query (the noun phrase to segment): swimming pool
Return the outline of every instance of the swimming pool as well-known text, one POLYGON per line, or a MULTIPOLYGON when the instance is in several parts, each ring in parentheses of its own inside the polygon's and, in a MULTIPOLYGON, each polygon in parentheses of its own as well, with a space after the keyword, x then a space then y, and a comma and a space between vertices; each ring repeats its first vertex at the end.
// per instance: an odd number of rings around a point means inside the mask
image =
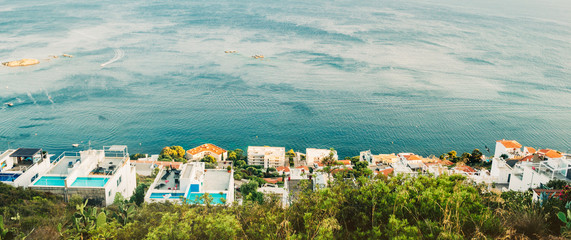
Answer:
POLYGON ((8 173, 0 173, 0 181, 11 182, 12 182, 20 176, 22 174, 8 173))
POLYGON ((184 193, 151 193, 150 199, 164 199, 163 195, 170 194, 172 195, 167 199, 178 199, 182 197, 184 197, 184 193))
POLYGON ((101 178, 83 177, 78 177, 73 183, 71 186, 74 187, 101 187, 105 186, 105 185, 109 179, 110 178, 101 178))
MULTIPOLYGON (((192 204, 202 204, 205 202, 200 198, 205 194, 203 193, 189 193, 188 197, 186 202, 192 204)), ((209 195, 212 199, 212 204, 225 204, 226 196, 226 195, 224 192, 223 194, 217 193, 209 193, 209 195)))
POLYGON ((34 186, 57 186, 61 187, 65 186, 65 181, 66 177, 54 176, 43 176, 34 183, 34 186))

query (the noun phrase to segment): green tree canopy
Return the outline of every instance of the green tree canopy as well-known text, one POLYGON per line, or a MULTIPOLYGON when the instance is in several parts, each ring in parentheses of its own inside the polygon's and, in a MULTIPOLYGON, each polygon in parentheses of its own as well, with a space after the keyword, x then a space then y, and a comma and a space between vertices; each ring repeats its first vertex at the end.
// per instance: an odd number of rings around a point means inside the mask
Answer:
POLYGON ((213 163, 213 164, 217 162, 215 158, 214 157, 210 155, 208 155, 204 156, 201 160, 201 162, 213 163))

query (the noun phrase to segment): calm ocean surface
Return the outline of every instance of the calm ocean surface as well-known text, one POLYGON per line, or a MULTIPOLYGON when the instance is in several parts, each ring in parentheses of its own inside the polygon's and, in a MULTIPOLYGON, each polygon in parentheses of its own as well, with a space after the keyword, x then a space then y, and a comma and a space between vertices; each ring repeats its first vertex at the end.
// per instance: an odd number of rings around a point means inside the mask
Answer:
POLYGON ((346 1, 93 1, 89 3, 74 1, 0 1, 0 62, 34 57, 41 61, 40 65, 18 68, 0 67, 0 151, 9 147, 42 147, 52 152, 68 151, 73 143, 98 147, 114 144, 128 144, 130 152, 158 153, 163 146, 176 144, 188 148, 207 142, 229 149, 258 145, 271 145, 302 150, 308 147, 335 147, 342 156, 357 155, 359 151, 370 149, 375 153, 412 152, 424 155, 438 154, 451 150, 470 151, 474 148, 493 147, 496 139, 515 139, 524 145, 569 151, 571 144, 571 18, 569 1, 503 1, 498 5, 492 1, 386 1, 382 0, 346 1), (74 58, 43 59, 64 53, 73 54, 74 58), (255 54, 264 55, 263 59, 250 58, 255 54), (237 50, 236 54, 226 54, 226 50, 237 50), (13 108, 3 104, 13 102, 13 108))

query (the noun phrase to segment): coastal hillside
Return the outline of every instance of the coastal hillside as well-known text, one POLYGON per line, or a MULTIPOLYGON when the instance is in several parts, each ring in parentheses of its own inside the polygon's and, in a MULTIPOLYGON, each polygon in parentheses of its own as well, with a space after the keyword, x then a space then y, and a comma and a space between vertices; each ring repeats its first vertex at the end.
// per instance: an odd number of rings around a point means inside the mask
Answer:
POLYGON ((565 208, 571 192, 567 185, 562 195, 544 198, 541 203, 532 201, 532 192, 505 192, 500 194, 488 191, 486 187, 468 183, 464 177, 458 175, 434 177, 416 177, 394 176, 389 179, 382 175, 375 177, 362 176, 354 180, 347 180, 342 174, 337 176, 329 188, 313 191, 304 183, 291 206, 284 208, 268 195, 253 199, 256 188, 242 187, 243 205, 219 206, 210 204, 212 198, 205 194, 204 205, 161 203, 143 203, 141 199, 148 180, 142 179, 133 198, 127 199, 118 196, 113 204, 105 208, 91 206, 81 198, 73 197, 67 204, 61 199, 52 195, 0 184, 0 207, 2 211, 0 226, 0 239, 257 239, 565 239, 570 236, 571 230, 563 221, 571 220, 565 208))

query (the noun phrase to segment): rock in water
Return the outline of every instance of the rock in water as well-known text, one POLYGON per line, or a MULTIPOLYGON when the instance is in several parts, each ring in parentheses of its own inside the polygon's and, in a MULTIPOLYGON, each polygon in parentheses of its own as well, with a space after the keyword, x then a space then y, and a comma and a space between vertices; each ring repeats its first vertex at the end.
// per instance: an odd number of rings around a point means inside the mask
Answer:
POLYGON ((33 65, 40 63, 39 60, 35 59, 22 59, 20 60, 19 60, 7 62, 1 63, 4 65, 10 67, 26 66, 33 65))

